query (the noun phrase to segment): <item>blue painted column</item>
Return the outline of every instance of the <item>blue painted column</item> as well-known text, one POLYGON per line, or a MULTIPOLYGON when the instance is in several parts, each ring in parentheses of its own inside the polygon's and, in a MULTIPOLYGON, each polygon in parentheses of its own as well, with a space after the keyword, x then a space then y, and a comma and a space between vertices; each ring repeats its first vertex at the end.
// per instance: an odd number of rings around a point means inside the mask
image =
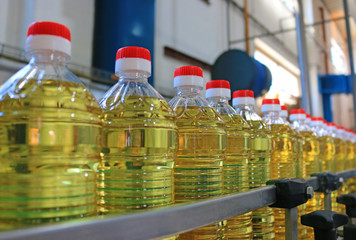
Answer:
MULTIPOLYGON (((144 47, 150 50, 152 61, 152 72, 153 70, 154 36, 155 0, 95 0, 95 21, 94 26, 93 49, 92 63, 93 67, 113 72, 115 66, 116 52, 119 48, 127 46, 137 46, 144 47)), ((152 75, 149 79, 149 83, 153 84, 153 71, 152 75)))

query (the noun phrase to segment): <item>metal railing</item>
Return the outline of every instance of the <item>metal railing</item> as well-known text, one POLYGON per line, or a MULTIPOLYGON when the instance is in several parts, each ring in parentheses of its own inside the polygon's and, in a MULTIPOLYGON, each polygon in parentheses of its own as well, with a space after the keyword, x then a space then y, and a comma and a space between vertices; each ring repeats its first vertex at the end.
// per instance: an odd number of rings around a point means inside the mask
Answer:
MULTIPOLYGON (((98 217, 81 220, 70 221, 62 223, 7 232, 0 233, 0 240, 40 240, 44 239, 59 240, 99 239, 104 240, 115 240, 119 239, 132 240, 153 239, 171 236, 188 231, 233 217, 262 207, 270 205, 276 202, 276 186, 266 186, 268 187, 259 188, 246 192, 226 196, 187 204, 180 204, 162 209, 127 215, 106 217, 103 220, 98 217)), ((298 216, 296 208, 286 209, 286 239, 297 239, 296 223, 298 216)), ((356 169, 337 173, 337 175, 345 181, 350 178, 356 176, 356 169)), ((306 179, 308 185, 313 187, 314 191, 319 190, 319 181, 316 176, 306 179)), ((331 194, 326 194, 324 198, 329 198, 331 203, 331 194)))

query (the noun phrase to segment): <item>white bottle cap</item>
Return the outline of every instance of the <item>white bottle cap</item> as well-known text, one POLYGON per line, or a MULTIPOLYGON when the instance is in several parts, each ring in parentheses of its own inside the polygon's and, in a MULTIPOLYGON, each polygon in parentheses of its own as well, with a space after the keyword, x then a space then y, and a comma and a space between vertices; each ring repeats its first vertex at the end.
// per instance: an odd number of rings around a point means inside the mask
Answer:
POLYGON ((234 107, 238 105, 255 105, 254 95, 253 91, 249 90, 236 90, 238 91, 234 91, 233 95, 233 99, 232 104, 234 107))
POLYGON ((29 26, 25 46, 25 51, 28 52, 35 50, 49 50, 62 52, 71 57, 71 34, 69 29, 65 26, 61 24, 53 22, 44 21, 42 22, 34 22, 29 26))
POLYGON ((121 72, 146 72, 150 77, 151 71, 151 56, 149 50, 145 48, 139 47, 133 47, 129 46, 131 47, 126 47, 120 48, 117 52, 116 56, 115 69, 115 74, 117 75, 121 72))
POLYGON ((281 110, 280 102, 279 99, 263 99, 261 108, 261 112, 265 112, 274 111, 280 112, 281 110))
POLYGON ((281 105, 281 109, 280 116, 283 117, 287 118, 288 117, 288 113, 287 106, 283 105, 281 105))
POLYGON ((217 97, 228 98, 230 101, 231 97, 231 94, 230 85, 229 81, 223 80, 213 80, 206 83, 206 98, 217 97))
POLYGON ((311 120, 311 126, 322 126, 323 124, 323 118, 321 117, 312 117, 311 120))
POLYGON ((306 118, 306 114, 304 109, 294 109, 290 111, 290 121, 299 120, 305 120, 306 118))
POLYGON ((200 67, 192 66, 183 66, 175 69, 174 76, 174 88, 184 86, 189 86, 203 88, 203 72, 201 68, 200 67))

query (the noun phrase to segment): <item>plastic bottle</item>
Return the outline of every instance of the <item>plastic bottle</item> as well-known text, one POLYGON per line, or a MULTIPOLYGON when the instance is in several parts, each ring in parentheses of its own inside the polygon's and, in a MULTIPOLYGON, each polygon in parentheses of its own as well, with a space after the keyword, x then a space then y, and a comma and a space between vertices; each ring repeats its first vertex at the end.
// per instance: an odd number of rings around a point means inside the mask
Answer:
MULTIPOLYGON (((320 172, 320 143, 317 134, 305 123, 306 115, 304 109, 294 109, 290 111, 290 120, 292 124, 292 128, 297 131, 300 137, 302 146, 302 157, 301 161, 303 165, 301 175, 297 177, 307 178, 311 176, 311 174, 320 172)), ((309 200, 306 204, 306 208, 305 212, 308 213, 318 210, 322 210, 323 193, 315 193, 313 198, 309 200)), ((307 228, 308 238, 310 239, 314 239, 314 232, 312 228, 307 228)))
MULTIPOLYGON (((351 131, 351 141, 353 145, 353 154, 354 158, 352 164, 352 169, 356 169, 356 132, 352 130, 351 131)), ((351 193, 355 193, 356 191, 356 177, 354 177, 350 179, 349 186, 349 192, 351 193)))
POLYGON ((280 116, 284 121, 285 124, 290 124, 288 121, 288 110, 286 105, 281 105, 281 109, 280 116))
POLYGON ((333 168, 335 153, 335 145, 333 140, 328 134, 324 126, 323 122, 323 118, 319 117, 312 117, 311 120, 310 126, 312 131, 316 133, 319 139, 321 156, 320 155, 319 162, 319 167, 317 171, 315 172, 330 171, 325 169, 328 169, 333 168))
MULTIPOLYGON (((266 182, 270 179, 270 163, 272 147, 271 132, 262 120, 255 110, 255 101, 253 92, 249 90, 241 90, 233 92, 233 105, 239 115, 249 123, 250 127, 251 149, 249 163, 249 183, 250 189, 266 186, 266 182)), ((275 239, 273 208, 265 207, 253 211, 253 239, 275 239)))
MULTIPOLYGON (((273 145, 271 163, 271 178, 274 179, 287 178, 296 177, 297 169, 299 161, 300 147, 297 136, 294 130, 292 130, 290 126, 285 124, 283 120, 279 115, 281 109, 279 99, 263 99, 261 110, 264 115, 262 119, 263 119, 272 132, 272 137, 273 145)), ((285 239, 285 213, 284 209, 276 208, 274 210, 275 217, 276 239, 285 239)), ((306 234, 306 229, 300 225, 298 227, 299 235, 299 239, 303 239, 306 234)), ((299 212, 302 213, 299 208, 299 212)))
POLYGON ((346 170, 350 170, 353 169, 354 153, 354 145, 352 141, 352 130, 346 129, 345 128, 346 134, 345 132, 346 148, 347 148, 346 155, 346 164, 345 168, 346 170))
POLYGON ((151 73, 150 53, 147 49, 139 47, 125 47, 118 50, 116 57, 115 74, 119 77, 118 81, 104 96, 100 102, 103 111, 104 129, 103 133, 104 137, 102 155, 102 161, 99 167, 98 189, 100 213, 104 215, 109 214, 123 214, 166 206, 174 203, 174 186, 173 169, 177 147, 177 128, 175 122, 175 114, 168 104, 154 88, 148 83, 147 79, 151 73))
POLYGON ((10 78, 0 89, 0 129, 1 159, 0 176, 0 230, 7 230, 24 226, 55 222, 94 215, 96 211, 96 167, 100 160, 102 124, 100 118, 101 110, 94 97, 75 75, 66 68, 66 64, 71 56, 71 36, 68 28, 58 23, 50 22, 36 22, 29 25, 25 50, 30 62, 10 78))
MULTIPOLYGON (((248 164, 250 148, 250 128, 248 124, 241 116, 237 114, 234 108, 229 105, 229 101, 231 98, 230 83, 225 80, 214 80, 208 82, 206 85, 206 97, 212 107, 214 107, 224 120, 227 137, 226 159, 224 163, 224 194, 230 194, 240 192, 244 192, 249 190, 249 181, 248 164)), ((252 239, 252 213, 249 212, 227 220, 227 224, 225 232, 227 239, 245 239, 247 240, 252 239)))
POLYGON ((336 145, 336 164, 337 168, 336 171, 339 172, 344 171, 346 166, 346 142, 344 141, 345 137, 344 134, 343 127, 339 126, 336 126, 336 137, 335 141, 336 145))
MULTIPOLYGON (((200 92, 203 88, 203 74, 201 68, 192 66, 183 66, 176 69, 174 75, 174 87, 177 92, 176 96, 169 102, 177 116, 178 138, 178 146, 177 159, 175 167, 175 188, 176 202, 181 203, 221 196, 223 192, 223 166, 225 158, 226 142, 226 134, 224 121, 214 108, 210 105, 206 99, 202 97, 200 92)), ((219 239, 224 237, 224 227, 222 221, 187 233, 181 234, 178 239, 219 239)))
MULTIPOLYGON (((339 145, 342 140, 339 138, 339 134, 336 125, 333 123, 327 123, 327 129, 328 133, 333 139, 335 143, 335 157, 333 166, 331 171, 335 173, 338 172, 338 156, 340 159, 340 151, 342 151, 343 147, 339 145)), ((342 192, 340 187, 337 191, 333 191, 331 195, 332 195, 332 210, 335 211, 342 212, 343 210, 343 206, 342 204, 338 204, 336 200, 337 196, 342 195, 342 192)))
POLYGON ((311 127, 311 118, 310 114, 306 114, 306 118, 305 123, 306 124, 311 127))

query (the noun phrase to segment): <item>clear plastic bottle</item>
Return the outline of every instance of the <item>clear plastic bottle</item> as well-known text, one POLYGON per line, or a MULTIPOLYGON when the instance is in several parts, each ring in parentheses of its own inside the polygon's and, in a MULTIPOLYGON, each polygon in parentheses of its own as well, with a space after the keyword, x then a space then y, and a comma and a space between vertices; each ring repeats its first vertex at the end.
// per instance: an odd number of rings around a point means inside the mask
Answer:
MULTIPOLYGON (((304 109, 294 109, 290 111, 290 120, 292 124, 292 128, 299 134, 301 140, 302 148, 302 155, 301 162, 302 168, 301 175, 297 177, 306 178, 311 177, 311 174, 320 172, 320 145, 319 141, 318 136, 305 122, 306 116, 304 109)), ((323 194, 315 192, 313 198, 309 200, 306 204, 306 208, 305 212, 308 213, 318 210, 322 210, 322 205, 323 197, 322 199, 323 194)), ((307 228, 308 239, 314 239, 314 233, 313 228, 307 228)))
POLYGON ((30 62, 10 78, 0 89, 0 143, 1 147, 0 182, 0 230, 7 230, 20 227, 79 218, 96 214, 96 167, 100 160, 102 125, 100 117, 101 111, 99 106, 92 94, 80 81, 77 77, 66 68, 67 61, 71 58, 71 41, 69 29, 62 24, 51 22, 36 22, 29 25, 25 50, 30 62))
MULTIPOLYGON (((284 124, 283 120, 279 115, 281 109, 279 99, 263 99, 261 110, 264 115, 262 119, 263 119, 272 132, 272 137, 273 145, 271 163, 271 179, 289 178, 297 176, 297 169, 301 169, 300 162, 300 143, 295 131, 288 125, 284 124)), ((275 217, 276 239, 285 239, 285 209, 275 208, 274 211, 275 217)), ((299 224, 298 229, 299 235, 299 239, 303 239, 306 234, 306 228, 299 224)), ((304 207, 300 207, 298 211, 302 216, 304 207)))
POLYGON ((98 179, 99 210, 101 215, 112 214, 123 214, 166 206, 174 203, 174 184, 173 169, 176 156, 177 144, 177 128, 175 122, 175 114, 169 105, 155 89, 148 83, 147 79, 151 73, 150 53, 147 49, 139 47, 125 47, 118 50, 116 57, 115 73, 119 77, 118 81, 104 96, 100 102, 103 112, 104 127, 103 132, 103 140, 102 161, 99 166, 98 179))
POLYGON ((345 132, 346 148, 347 148, 346 155, 346 164, 345 168, 346 170, 350 170, 353 169, 354 153, 354 145, 352 141, 352 130, 346 129, 345 130, 346 134, 345 132))
POLYGON ((336 126, 336 140, 335 138, 336 146, 336 165, 337 167, 336 171, 339 172, 344 171, 346 166, 346 145, 343 127, 340 126, 336 126))
MULTIPOLYGON (((352 130, 350 132, 350 138, 353 145, 353 154, 354 158, 352 162, 352 169, 356 169, 356 132, 352 130)), ((351 193, 355 193, 356 191, 356 177, 354 177, 350 179, 349 184, 349 192, 351 193)))
MULTIPOLYGON (((248 124, 241 116, 237 114, 234 108, 229 105, 229 101, 231 98, 230 83, 225 80, 215 80, 207 82, 206 86, 206 97, 212 107, 214 107, 224 120, 225 122, 225 129, 227 136, 226 158, 224 164, 224 194, 229 194, 248 191, 249 189, 249 181, 248 164, 250 148, 250 128, 248 124)), ((249 212, 227 220, 225 235, 227 239, 231 239, 248 240, 252 239, 252 213, 249 212)))
POLYGON ((318 136, 320 145, 320 149, 321 155, 319 159, 319 167, 317 171, 316 172, 328 171, 323 169, 331 168, 334 163, 333 159, 335 155, 335 149, 333 139, 329 137, 327 132, 324 127, 323 120, 323 118, 319 117, 312 117, 311 119, 310 126, 312 131, 318 136), (324 152, 326 151, 327 153, 324 152))
MULTIPOLYGON (((266 186, 266 182, 270 179, 270 163, 272 147, 271 132, 262 120, 255 110, 255 106, 254 93, 249 90, 241 90, 233 92, 233 106, 238 114, 250 124, 250 133, 251 147, 249 163, 249 183, 250 189, 266 186)), ((265 207, 253 211, 253 239, 275 239, 273 208, 265 207)))
POLYGON ((311 118, 310 114, 306 114, 306 118, 305 123, 306 124, 311 127, 311 118))
POLYGON ((334 132, 336 128, 335 129, 335 124, 331 123, 327 123, 325 128, 320 127, 316 125, 316 126, 311 129, 316 130, 317 134, 321 137, 321 141, 322 161, 322 171, 327 171, 336 172, 336 148, 335 139, 336 135, 334 132))
MULTIPOLYGON (((174 75, 174 87, 177 92, 176 96, 169 102, 177 116, 178 138, 178 147, 177 158, 175 168, 175 194, 177 203, 183 203, 220 196, 223 194, 223 165, 225 160, 226 142, 226 134, 224 121, 218 113, 200 93, 203 88, 203 73, 201 68, 192 66, 183 66, 176 69, 174 75)), ((180 235, 178 239, 222 239, 224 236, 224 225, 222 221, 208 226, 191 231, 180 235)))
POLYGON ((286 105, 281 105, 281 109, 280 116, 283 120, 285 124, 290 125, 289 121, 288 120, 288 110, 286 105))
MULTIPOLYGON (((342 151, 343 147, 340 147, 340 142, 342 141, 339 137, 337 128, 335 124, 333 123, 327 123, 327 131, 330 137, 331 136, 333 138, 335 145, 335 154, 334 163, 332 167, 331 171, 335 173, 338 172, 338 158, 340 158, 340 151, 342 151)), ((341 195, 342 193, 341 187, 339 190, 335 191, 332 192, 332 210, 335 211, 341 212, 343 211, 343 207, 340 203, 339 205, 336 200, 337 196, 341 195)))

